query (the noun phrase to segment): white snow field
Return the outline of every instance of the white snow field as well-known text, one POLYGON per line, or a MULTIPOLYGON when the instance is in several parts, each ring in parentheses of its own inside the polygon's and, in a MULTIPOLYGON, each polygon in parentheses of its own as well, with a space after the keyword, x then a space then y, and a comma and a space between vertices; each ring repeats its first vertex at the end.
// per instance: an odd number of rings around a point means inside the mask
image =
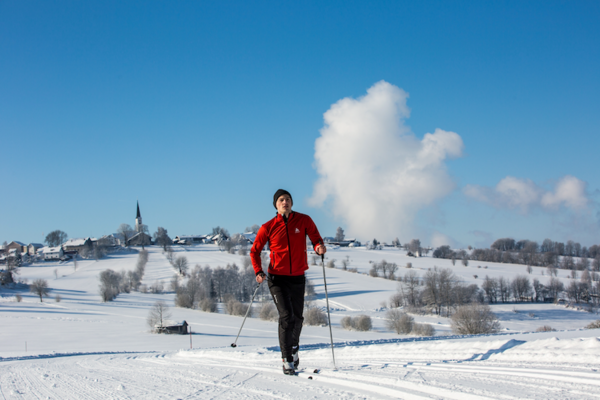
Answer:
MULTIPOLYGON (((429 257, 411 258, 395 248, 376 251, 346 248, 329 250, 328 259, 350 259, 349 268, 358 268, 359 274, 326 268, 335 348, 335 369, 333 364, 328 327, 304 327, 301 342, 301 372, 296 377, 282 375, 276 323, 248 318, 235 348, 231 348, 242 322, 241 317, 173 307, 174 293, 153 294, 133 293, 119 295, 115 301, 102 304, 98 291, 98 273, 109 268, 118 271, 135 269, 137 252, 114 254, 99 261, 79 261, 75 272, 72 262, 44 262, 21 268, 20 279, 47 279, 52 293, 42 303, 25 289, 0 288, 0 399, 348 399, 600 399, 600 330, 583 329, 589 322, 599 319, 598 315, 561 306, 536 303, 492 305, 503 327, 501 334, 476 336, 452 336, 448 318, 429 316, 414 316, 417 322, 433 324, 438 334, 430 338, 398 335, 386 329, 382 305, 397 289, 397 282, 366 276, 371 261, 386 260, 400 265, 399 274, 403 275, 408 261, 420 275, 433 266, 451 268, 468 283, 480 283, 484 275, 512 277, 526 273, 525 266, 471 262, 468 267, 429 257), (149 333, 146 321, 149 309, 159 299, 170 304, 174 321, 187 320, 193 335, 159 335, 149 333), (341 317, 368 314, 373 320, 373 330, 368 332, 347 331, 340 327, 341 317), (533 332, 545 324, 557 330, 553 332, 533 332), (15 300, 19 292, 23 297, 22 303, 15 300), (63 300, 54 302, 57 293, 63 300)), ((191 264, 217 266, 235 262, 240 265, 240 256, 222 253, 213 244, 174 249, 187 257, 191 264)), ((159 278, 167 284, 174 272, 159 247, 149 247, 150 256, 143 283, 150 285, 159 278)), ((317 306, 325 306, 322 269, 320 265, 310 267, 308 274, 318 294, 317 306)), ((535 268, 529 279, 537 278, 544 284, 549 277, 542 275, 543 268, 535 268)), ((567 271, 559 271, 559 277, 568 283, 567 271)))

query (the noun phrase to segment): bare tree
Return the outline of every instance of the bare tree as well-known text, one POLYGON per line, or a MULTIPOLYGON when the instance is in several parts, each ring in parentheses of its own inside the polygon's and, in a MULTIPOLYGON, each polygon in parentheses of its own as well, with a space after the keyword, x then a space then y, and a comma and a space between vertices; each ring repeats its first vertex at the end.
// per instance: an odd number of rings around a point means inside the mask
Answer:
POLYGON ((47 235, 45 239, 45 243, 50 247, 56 247, 68 240, 68 237, 66 233, 60 230, 54 230, 47 235))
POLYGON ((106 302, 114 300, 120 292, 122 278, 121 274, 117 273, 110 269, 101 272, 99 276, 100 283, 99 288, 101 297, 103 302, 106 302))
POLYGON ((370 317, 366 315, 360 315, 356 317, 347 316, 341 319, 341 324, 344 329, 351 330, 364 331, 368 331, 372 329, 372 321, 370 317))
POLYGON ((179 256, 174 259, 174 260, 172 264, 175 269, 176 270, 177 270, 179 274, 183 276, 187 271, 189 267, 187 258, 184 256, 179 256))
POLYGON ((449 309, 454 303, 455 299, 453 295, 453 290, 458 280, 451 269, 447 269, 435 267, 427 272, 424 279, 425 286, 424 295, 424 299, 429 306, 433 307, 436 314, 441 315, 442 307, 445 305, 449 314, 449 309))
POLYGON ((419 301, 420 293, 419 287, 420 281, 418 274, 414 271, 411 270, 405 273, 401 283, 399 283, 399 289, 402 293, 405 300, 408 305, 415 307, 419 301))
POLYGON ((341 325, 343 329, 349 330, 353 330, 354 328, 354 322, 353 318, 349 316, 346 316, 341 319, 340 324, 341 325))
POLYGON ((582 271, 581 278, 580 277, 581 282, 586 282, 588 285, 591 284, 591 275, 590 275, 588 270, 586 269, 582 271))
POLYGON ((341 227, 338 227, 336 233, 334 240, 337 242, 339 242, 343 241, 345 236, 344 231, 341 227))
POLYGON ((534 279, 532 285, 534 293, 534 299, 536 302, 541 301, 543 301, 546 296, 548 292, 548 290, 543 284, 542 285, 538 279, 534 279))
POLYGON ((307 308, 304 312, 304 324, 308 325, 319 326, 319 325, 323 326, 327 326, 327 318, 324 312, 319 308, 307 304, 307 308))
POLYGON ((35 279, 30 286, 30 292, 35 294, 40 297, 40 302, 43 302, 43 298, 44 296, 48 296, 49 291, 48 287, 48 283, 46 280, 40 279, 35 279))
POLYGON ((489 305, 473 303, 468 305, 460 306, 451 318, 451 326, 453 331, 458 334, 483 334, 496 333, 500 329, 500 325, 495 314, 491 312, 489 305))
POLYGON ((168 246, 172 243, 172 239, 168 236, 167 229, 166 229, 162 227, 158 227, 156 232, 153 235, 156 244, 163 247, 163 250, 166 251, 168 246))
POLYGON ((420 252, 421 246, 420 240, 418 239, 412 239, 408 246, 409 251, 410 251, 414 254, 416 254, 418 252, 420 252))
POLYGON ((547 268, 548 273, 552 278, 552 276, 556 277, 558 273, 558 268, 554 265, 548 265, 547 268))
POLYGON ((434 327, 430 324, 426 324, 414 323, 413 326, 413 330, 412 328, 411 334, 418 336, 434 336, 436 331, 434 327))
POLYGON ((117 233, 122 235, 124 239, 124 245, 127 245, 128 240, 132 237, 135 233, 134 229, 129 225, 125 223, 122 223, 117 230, 117 233))
POLYGON ((500 300, 504 303, 509 301, 511 290, 510 284, 507 278, 500 276, 502 277, 498 277, 498 291, 500 298, 500 300))
POLYGON ((482 288, 490 303, 496 303, 498 300, 498 280, 494 278, 490 278, 486 275, 482 285, 482 288))
POLYGON ((515 240, 511 238, 502 238, 504 239, 499 239, 494 242, 490 247, 497 250, 503 251, 507 251, 514 250, 515 248, 515 240))
POLYGON ((278 320, 279 316, 276 308, 273 302, 265 302, 262 306, 259 312, 259 318, 263 320, 270 321, 274 321, 278 320))
POLYGON ((230 236, 228 230, 219 226, 212 228, 212 235, 220 235, 223 237, 229 238, 230 236))
POLYGON ((9 255, 6 259, 6 267, 4 271, 0 272, 0 283, 4 284, 13 283, 15 280, 15 275, 18 275, 20 273, 19 270, 23 262, 22 256, 20 251, 15 251, 14 254, 9 255))
POLYGON ((246 227, 245 232, 246 233, 252 233, 256 234, 260 228, 260 226, 255 224, 250 227, 246 227))
POLYGON ((522 301, 526 298, 531 294, 531 285, 529 280, 526 275, 517 275, 511 283, 511 287, 513 295, 515 301, 522 301))
POLYGON ((588 286, 586 282, 581 282, 571 281, 569 285, 566 290, 567 295, 573 302, 578 303, 584 300, 588 300, 586 295, 588 290, 588 286))
POLYGON ((153 332, 162 332, 165 326, 168 319, 172 317, 168 305, 163 301, 157 301, 152 307, 149 312, 147 319, 147 323, 153 332))
POLYGON ((564 292, 564 285, 558 278, 552 277, 551 277, 547 285, 546 286, 548 290, 550 295, 556 300, 554 301, 558 300, 559 295, 563 290, 564 292))
POLYGON ((386 314, 386 324, 387 328, 394 331, 398 334, 407 334, 411 332, 413 327, 414 322, 414 318, 405 313, 402 312, 397 309, 390 309, 386 314))

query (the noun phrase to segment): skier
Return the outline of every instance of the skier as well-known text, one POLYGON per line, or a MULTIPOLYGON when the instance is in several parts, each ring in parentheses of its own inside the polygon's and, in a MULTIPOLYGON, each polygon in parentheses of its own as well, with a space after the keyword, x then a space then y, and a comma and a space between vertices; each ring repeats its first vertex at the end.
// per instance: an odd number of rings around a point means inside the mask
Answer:
POLYGON ((305 285, 305 280, 304 272, 308 269, 306 235, 310 238, 316 253, 320 255, 325 254, 326 250, 321 237, 312 219, 307 215, 292 211, 293 202, 291 194, 287 190, 280 189, 274 194, 273 204, 277 211, 277 215, 260 227, 250 253, 254 270, 256 274, 256 280, 259 284, 266 280, 279 314, 279 323, 278 332, 283 364, 283 373, 289 375, 294 375, 299 363, 299 340, 303 322, 303 316, 305 285), (268 279, 264 273, 261 261, 261 252, 268 241, 270 252, 270 262, 268 268, 268 279))

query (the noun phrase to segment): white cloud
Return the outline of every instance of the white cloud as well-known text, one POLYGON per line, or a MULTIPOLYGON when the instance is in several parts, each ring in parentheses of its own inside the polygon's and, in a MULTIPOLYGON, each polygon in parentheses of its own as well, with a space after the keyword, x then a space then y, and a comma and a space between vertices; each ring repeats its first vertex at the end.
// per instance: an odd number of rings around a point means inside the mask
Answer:
POLYGON ((439 246, 447 245, 451 247, 452 248, 457 248, 457 242, 452 238, 440 232, 436 231, 434 231, 431 237, 431 246, 434 248, 441 247, 439 246))
POLYGON ((590 201, 586 194, 586 190, 587 184, 573 176, 564 176, 557 184, 554 191, 546 193, 542 196, 541 203, 543 207, 550 209, 556 209, 562 205, 573 210, 586 210, 590 201))
POLYGON ((587 211, 590 200, 586 193, 586 183, 573 176, 566 176, 560 179, 556 184, 553 191, 547 191, 530 180, 508 176, 503 179, 493 188, 484 187, 476 185, 468 185, 462 190, 466 195, 478 201, 487 203, 497 208, 519 209, 524 213, 535 207, 540 207, 548 211, 556 211, 562 206, 573 211, 587 211))
POLYGON ((417 139, 403 121, 411 114, 406 104, 408 94, 401 89, 384 81, 380 81, 367 90, 367 94, 359 99, 345 98, 332 105, 324 115, 325 124, 315 144, 315 166, 319 175, 310 204, 321 207, 328 200, 334 215, 345 221, 349 235, 387 240, 397 236, 409 236, 414 231, 413 224, 415 214, 421 209, 444 197, 454 189, 454 183, 446 171, 445 160, 462 156, 463 142, 458 134, 437 129, 432 133, 427 133, 422 140, 417 139))

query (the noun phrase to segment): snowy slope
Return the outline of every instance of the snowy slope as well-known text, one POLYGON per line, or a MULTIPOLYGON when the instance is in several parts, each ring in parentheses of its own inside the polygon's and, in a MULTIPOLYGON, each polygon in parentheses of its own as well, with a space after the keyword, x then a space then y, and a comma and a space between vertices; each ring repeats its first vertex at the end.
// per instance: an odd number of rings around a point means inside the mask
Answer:
MULTIPOLYGON (((489 398, 583 399, 600 397, 600 331, 580 329, 599 316, 549 304, 494 305, 504 330, 496 335, 461 337, 451 336, 448 319, 431 316, 416 317, 417 321, 434 324, 439 336, 427 339, 396 335, 385 328, 381 306, 396 290, 396 282, 364 275, 370 267, 369 260, 378 262, 382 259, 404 265, 409 261, 420 275, 433 266, 451 267, 466 281, 478 281, 472 276, 477 267, 452 266, 451 261, 428 258, 413 259, 396 250, 369 251, 362 249, 339 249, 328 252, 329 259, 350 258, 350 268, 359 268, 359 274, 326 268, 331 305, 337 371, 333 367, 328 327, 305 327, 302 336, 301 365, 307 369, 296 378, 281 374, 275 323, 248 318, 236 349, 229 346, 237 334, 242 318, 222 314, 213 314, 173 307, 173 320, 187 320, 194 332, 191 336, 149 334, 145 321, 149 308, 159 298, 173 305, 173 294, 121 294, 114 302, 100 303, 97 275, 104 269, 133 270, 137 253, 116 254, 99 261, 79 261, 76 272, 72 263, 47 262, 22 268, 21 277, 29 280, 47 278, 53 295, 60 294, 60 304, 48 299, 43 302, 26 292, 21 303, 15 301, 16 290, 2 290, 0 301, 0 394, 4 399, 55 398, 79 399, 132 398, 334 398, 472 399, 489 398), (373 318, 374 330, 370 332, 353 332, 340 329, 339 322, 344 315, 368 314, 373 318), (552 325, 558 332, 532 333, 541 325, 552 325), (318 375, 311 372, 316 368, 322 369, 318 375)), ((206 245, 177 249, 188 257, 190 264, 217 266, 240 261, 240 257, 219 252, 215 246, 206 245)), ((168 281, 174 273, 159 248, 151 248, 143 284, 151 284, 157 280, 168 281)), ((489 276, 502 273, 509 278, 525 272, 525 267, 486 263, 489 276)), ((308 273, 318 293, 317 304, 324 305, 321 266, 312 266, 308 273)), ((534 268, 542 282, 544 277, 534 268)))

